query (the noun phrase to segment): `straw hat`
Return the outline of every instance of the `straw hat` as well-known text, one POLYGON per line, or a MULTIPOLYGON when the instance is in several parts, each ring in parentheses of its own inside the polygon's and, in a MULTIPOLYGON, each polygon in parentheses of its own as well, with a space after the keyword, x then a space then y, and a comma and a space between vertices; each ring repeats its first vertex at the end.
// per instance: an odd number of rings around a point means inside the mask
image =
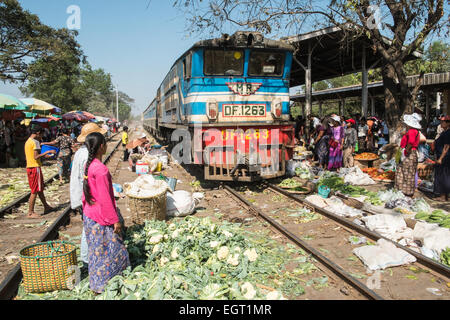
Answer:
POLYGON ((81 133, 77 139, 78 142, 84 143, 87 136, 91 133, 98 132, 102 134, 104 134, 108 131, 104 129, 99 127, 98 125, 92 122, 90 122, 82 127, 81 133))
POLYGON ((414 114, 410 115, 404 115, 403 118, 403 122, 408 126, 416 129, 420 129, 423 127, 421 127, 419 117, 420 117, 421 120, 421 118, 418 114, 414 114))
POLYGON ((335 121, 340 123, 341 122, 341 118, 337 115, 334 115, 330 118, 333 119, 335 121))

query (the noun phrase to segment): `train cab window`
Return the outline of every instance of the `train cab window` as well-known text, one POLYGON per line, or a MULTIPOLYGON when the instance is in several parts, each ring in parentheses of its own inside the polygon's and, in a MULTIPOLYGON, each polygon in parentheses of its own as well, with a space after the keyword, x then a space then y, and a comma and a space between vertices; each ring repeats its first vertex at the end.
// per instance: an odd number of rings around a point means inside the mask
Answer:
POLYGON ((188 79, 191 78, 191 66, 192 56, 190 53, 183 61, 184 75, 184 79, 188 79))
POLYGON ((249 68, 248 72, 249 76, 282 76, 283 74, 285 55, 284 53, 274 52, 252 51, 250 55, 249 68))
POLYGON ((244 65, 244 50, 205 50, 204 61, 204 75, 235 75, 239 76, 243 75, 244 65))

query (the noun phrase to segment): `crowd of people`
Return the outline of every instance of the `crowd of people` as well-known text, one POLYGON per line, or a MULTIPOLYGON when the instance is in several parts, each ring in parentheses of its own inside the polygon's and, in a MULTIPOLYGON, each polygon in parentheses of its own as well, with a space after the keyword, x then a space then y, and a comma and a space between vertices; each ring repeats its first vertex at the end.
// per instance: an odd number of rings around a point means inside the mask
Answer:
MULTIPOLYGON (((51 126, 47 124, 43 126, 37 124, 33 124, 26 126, 22 120, 8 121, 1 120, 0 123, 0 165, 3 167, 22 167, 26 166, 26 159, 24 149, 25 143, 31 135, 31 128, 35 126, 42 126, 42 134, 40 138, 43 146, 45 144, 58 147, 62 144, 64 151, 62 157, 67 157, 68 148, 64 147, 67 145, 70 137, 74 141, 80 135, 83 124, 76 121, 62 120, 51 126), (67 138, 59 138, 64 135, 67 138)), ((120 123, 104 123, 100 125, 107 131, 107 137, 118 131, 120 123)))
POLYGON ((304 119, 300 117, 296 120, 295 135, 298 143, 308 148, 314 153, 314 159, 323 170, 338 171, 343 167, 348 168, 354 166, 354 154, 365 152, 380 154, 385 147, 395 145, 398 154, 395 187, 408 196, 413 196, 417 187, 418 173, 418 164, 430 159, 434 164, 434 192, 439 200, 448 201, 448 194, 450 194, 450 155, 449 151, 450 141, 450 116, 440 116, 437 121, 430 124, 438 127, 434 130, 437 134, 433 143, 427 143, 426 134, 430 132, 424 130, 422 115, 416 113, 404 115, 402 121, 404 130, 401 134, 401 141, 390 143, 389 129, 385 120, 374 117, 365 118, 358 115, 352 118, 345 118, 336 114, 326 116, 321 119, 312 115, 304 119), (306 125, 309 121, 309 133, 306 125))

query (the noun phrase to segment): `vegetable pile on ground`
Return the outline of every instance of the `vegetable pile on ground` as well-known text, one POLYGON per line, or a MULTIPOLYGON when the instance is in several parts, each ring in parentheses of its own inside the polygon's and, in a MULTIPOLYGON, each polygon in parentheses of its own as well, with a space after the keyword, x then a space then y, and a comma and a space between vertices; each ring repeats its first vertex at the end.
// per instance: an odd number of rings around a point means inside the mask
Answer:
POLYGON ((439 210, 432 210, 431 214, 426 211, 422 211, 415 215, 415 219, 420 220, 422 220, 431 223, 435 223, 444 228, 449 228, 450 230, 450 215, 447 215, 443 210, 437 209, 439 210))
POLYGON ((374 160, 378 158, 378 156, 376 154, 372 153, 365 153, 367 152, 355 155, 354 159, 359 160, 374 160))
POLYGON ((133 226, 128 229, 125 241, 132 264, 121 276, 117 276, 110 280, 102 295, 93 296, 89 288, 88 278, 83 279, 72 291, 59 291, 43 294, 25 294, 21 286, 17 299, 105 299, 109 300, 122 299, 275 299, 303 294, 304 290, 299 281, 303 282, 316 288, 317 283, 326 287, 327 278, 314 278, 307 282, 299 276, 309 275, 316 270, 311 259, 302 250, 288 244, 289 249, 273 240, 268 240, 267 234, 255 234, 244 231, 239 225, 226 222, 214 225, 208 218, 201 219, 190 216, 170 223, 156 221, 147 221, 144 226, 133 226), (281 273, 286 264, 294 267, 293 271, 281 273))
POLYGON ((369 191, 363 187, 350 185, 345 183, 343 178, 333 175, 329 175, 325 174, 319 181, 318 186, 324 185, 335 191, 339 191, 343 194, 353 197, 367 196, 366 202, 367 201, 374 205, 380 205, 384 203, 378 197, 376 192, 369 191))
MULTIPOLYGON (((25 168, 10 168, 6 169, 0 169, 0 179, 1 183, 0 190, 0 208, 8 205, 21 196, 29 192, 30 190, 27 177, 25 168)), ((56 166, 43 166, 42 168, 45 179, 48 179, 57 173, 58 170, 56 166)))
POLYGON ((441 252, 440 259, 441 263, 446 264, 444 265, 450 266, 450 248, 446 248, 446 250, 444 250, 441 252))
POLYGON ((379 180, 392 181, 395 179, 395 172, 391 170, 387 171, 381 170, 377 168, 363 168, 362 171, 368 174, 371 178, 379 180))

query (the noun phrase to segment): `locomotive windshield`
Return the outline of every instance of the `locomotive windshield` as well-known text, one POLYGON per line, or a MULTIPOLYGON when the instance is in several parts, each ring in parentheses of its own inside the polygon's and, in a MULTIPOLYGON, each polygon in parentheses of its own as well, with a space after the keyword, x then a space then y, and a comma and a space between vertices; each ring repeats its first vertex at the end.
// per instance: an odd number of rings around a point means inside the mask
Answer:
POLYGON ((235 75, 239 76, 243 75, 244 65, 244 50, 205 50, 204 69, 205 75, 235 75))
POLYGON ((252 51, 250 55, 249 69, 248 72, 249 76, 283 76, 283 70, 285 57, 285 53, 275 52, 252 51))

